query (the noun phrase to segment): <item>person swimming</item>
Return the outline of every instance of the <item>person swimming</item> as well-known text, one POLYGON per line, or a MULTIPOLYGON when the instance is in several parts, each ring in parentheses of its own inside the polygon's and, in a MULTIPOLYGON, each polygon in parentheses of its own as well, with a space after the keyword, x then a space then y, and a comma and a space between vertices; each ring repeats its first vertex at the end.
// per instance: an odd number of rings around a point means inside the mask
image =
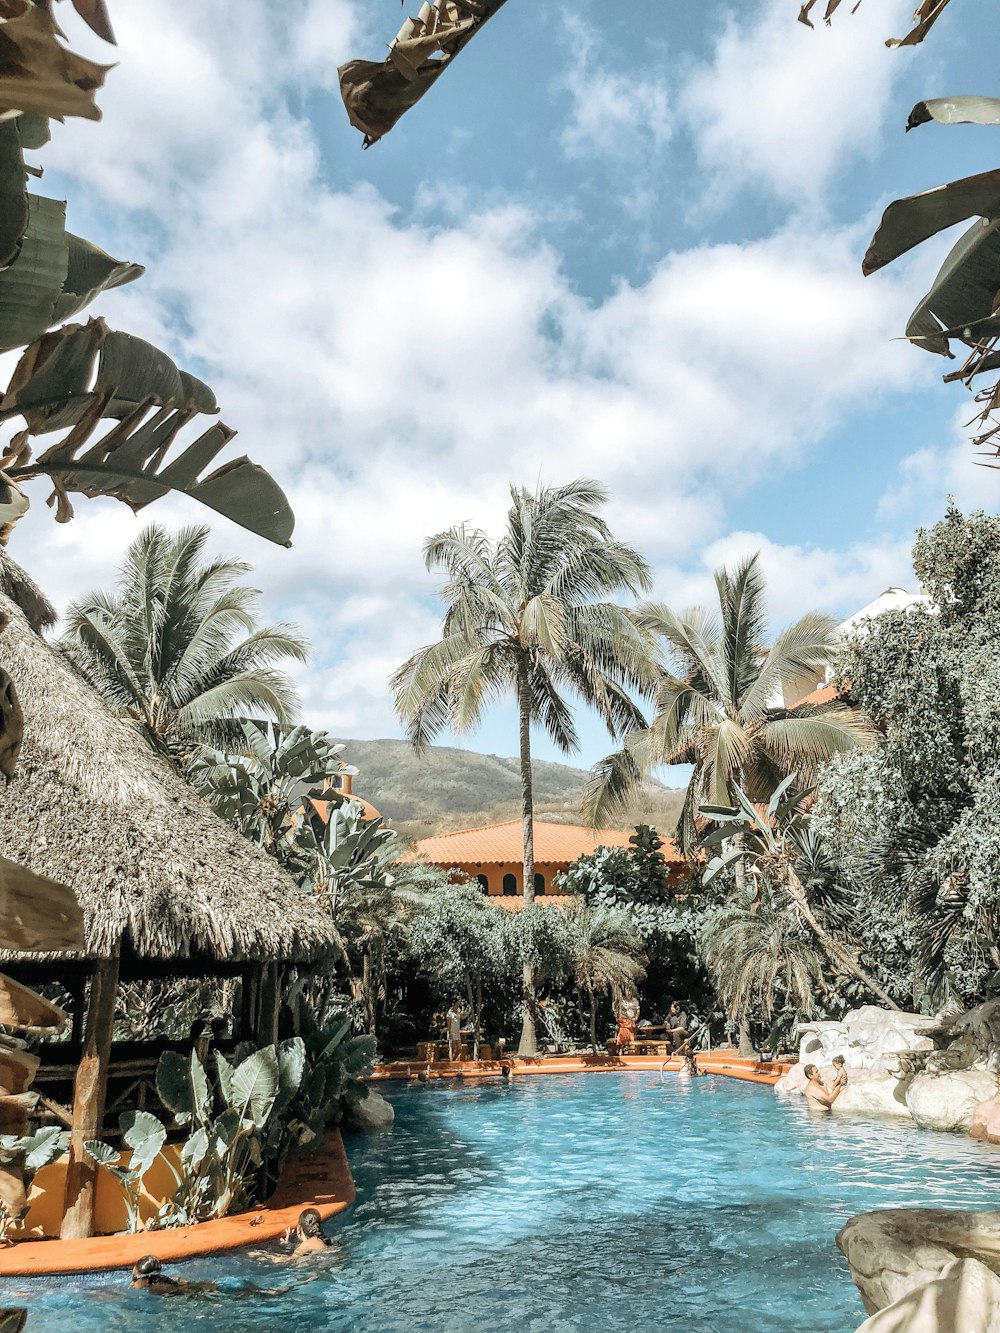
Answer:
POLYGON ((294 1235, 298 1242, 293 1252, 293 1257, 321 1251, 333 1246, 333 1241, 323 1233, 321 1214, 314 1208, 307 1208, 300 1213, 294 1235))
POLYGON ((136 1262, 131 1271, 131 1288, 153 1291, 159 1294, 171 1294, 181 1291, 185 1284, 163 1273, 161 1261, 155 1256, 147 1255, 136 1262))

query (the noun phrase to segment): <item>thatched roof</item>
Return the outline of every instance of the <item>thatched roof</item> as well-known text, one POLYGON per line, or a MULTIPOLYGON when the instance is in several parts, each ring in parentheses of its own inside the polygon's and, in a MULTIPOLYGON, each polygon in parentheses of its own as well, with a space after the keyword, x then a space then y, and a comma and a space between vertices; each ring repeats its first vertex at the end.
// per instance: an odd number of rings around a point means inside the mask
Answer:
POLYGON ((7 557, 0 553, 0 619, 11 618, 0 634, 0 664, 14 680, 23 710, 25 736, 14 780, 0 783, 0 853, 75 890, 85 912, 88 955, 106 957, 123 936, 138 955, 167 958, 206 953, 218 959, 288 960, 314 957, 333 950, 333 933, 327 917, 274 863, 221 820, 127 722, 114 717, 96 693, 77 676, 62 656, 40 638, 8 591, 26 595, 36 624, 45 599, 7 557))

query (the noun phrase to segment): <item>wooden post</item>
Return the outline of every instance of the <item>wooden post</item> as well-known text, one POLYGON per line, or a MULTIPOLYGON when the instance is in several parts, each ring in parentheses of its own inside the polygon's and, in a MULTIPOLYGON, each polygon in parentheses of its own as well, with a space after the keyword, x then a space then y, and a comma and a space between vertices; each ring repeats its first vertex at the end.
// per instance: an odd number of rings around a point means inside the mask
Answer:
POLYGON ((278 1043, 278 1024, 282 995, 282 969, 279 963, 270 963, 263 966, 261 977, 259 1019, 256 1037, 258 1047, 264 1047, 278 1043))
POLYGON ((84 1142, 100 1137, 103 1123, 119 971, 118 947, 112 958, 97 960, 92 973, 82 1054, 74 1082, 73 1118, 64 1200, 64 1213, 60 1233, 61 1239, 80 1239, 93 1235, 97 1166, 84 1150, 84 1142))

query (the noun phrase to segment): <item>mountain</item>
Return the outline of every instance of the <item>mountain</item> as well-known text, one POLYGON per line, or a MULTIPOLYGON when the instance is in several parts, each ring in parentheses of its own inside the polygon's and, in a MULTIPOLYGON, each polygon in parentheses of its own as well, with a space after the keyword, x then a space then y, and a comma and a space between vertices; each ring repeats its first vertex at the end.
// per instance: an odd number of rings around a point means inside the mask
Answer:
MULTIPOLYGON (((359 769, 354 789, 377 807, 405 839, 415 840, 433 833, 507 820, 520 816, 519 760, 435 745, 419 756, 407 741, 343 739, 345 760, 359 769)), ((533 765, 536 816, 558 822, 579 823, 583 789, 589 772, 560 763, 536 761, 533 765)), ((612 827, 629 828, 640 822, 655 824, 664 835, 672 832, 680 811, 684 792, 649 782, 623 818, 611 821, 612 827)))

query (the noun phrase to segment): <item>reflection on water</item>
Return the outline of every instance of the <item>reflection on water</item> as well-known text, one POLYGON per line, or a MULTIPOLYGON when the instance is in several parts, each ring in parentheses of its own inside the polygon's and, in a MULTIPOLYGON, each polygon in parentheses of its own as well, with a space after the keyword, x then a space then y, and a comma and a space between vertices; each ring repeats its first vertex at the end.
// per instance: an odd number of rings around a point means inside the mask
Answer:
POLYGON ((865 1209, 907 1206, 991 1207, 1000 1181, 1000 1151, 957 1136, 922 1133, 910 1124, 831 1116, 813 1119, 800 1099, 784 1102, 768 1089, 710 1077, 693 1080, 637 1074, 524 1078, 508 1083, 406 1085, 389 1088, 398 1115, 393 1131, 348 1143, 358 1188, 356 1207, 333 1226, 340 1250, 280 1269, 241 1255, 185 1265, 190 1276, 222 1278, 224 1292, 210 1303, 178 1302, 127 1290, 124 1278, 18 1285, 15 1294, 33 1309, 29 1329, 120 1330, 164 1333, 210 1326, 231 1333, 294 1333, 307 1329, 381 1333, 506 1333, 612 1333, 776 1331, 847 1333, 864 1315, 833 1235, 850 1216, 865 1209), (288 1295, 235 1299, 249 1285, 271 1289, 293 1283, 288 1295))

